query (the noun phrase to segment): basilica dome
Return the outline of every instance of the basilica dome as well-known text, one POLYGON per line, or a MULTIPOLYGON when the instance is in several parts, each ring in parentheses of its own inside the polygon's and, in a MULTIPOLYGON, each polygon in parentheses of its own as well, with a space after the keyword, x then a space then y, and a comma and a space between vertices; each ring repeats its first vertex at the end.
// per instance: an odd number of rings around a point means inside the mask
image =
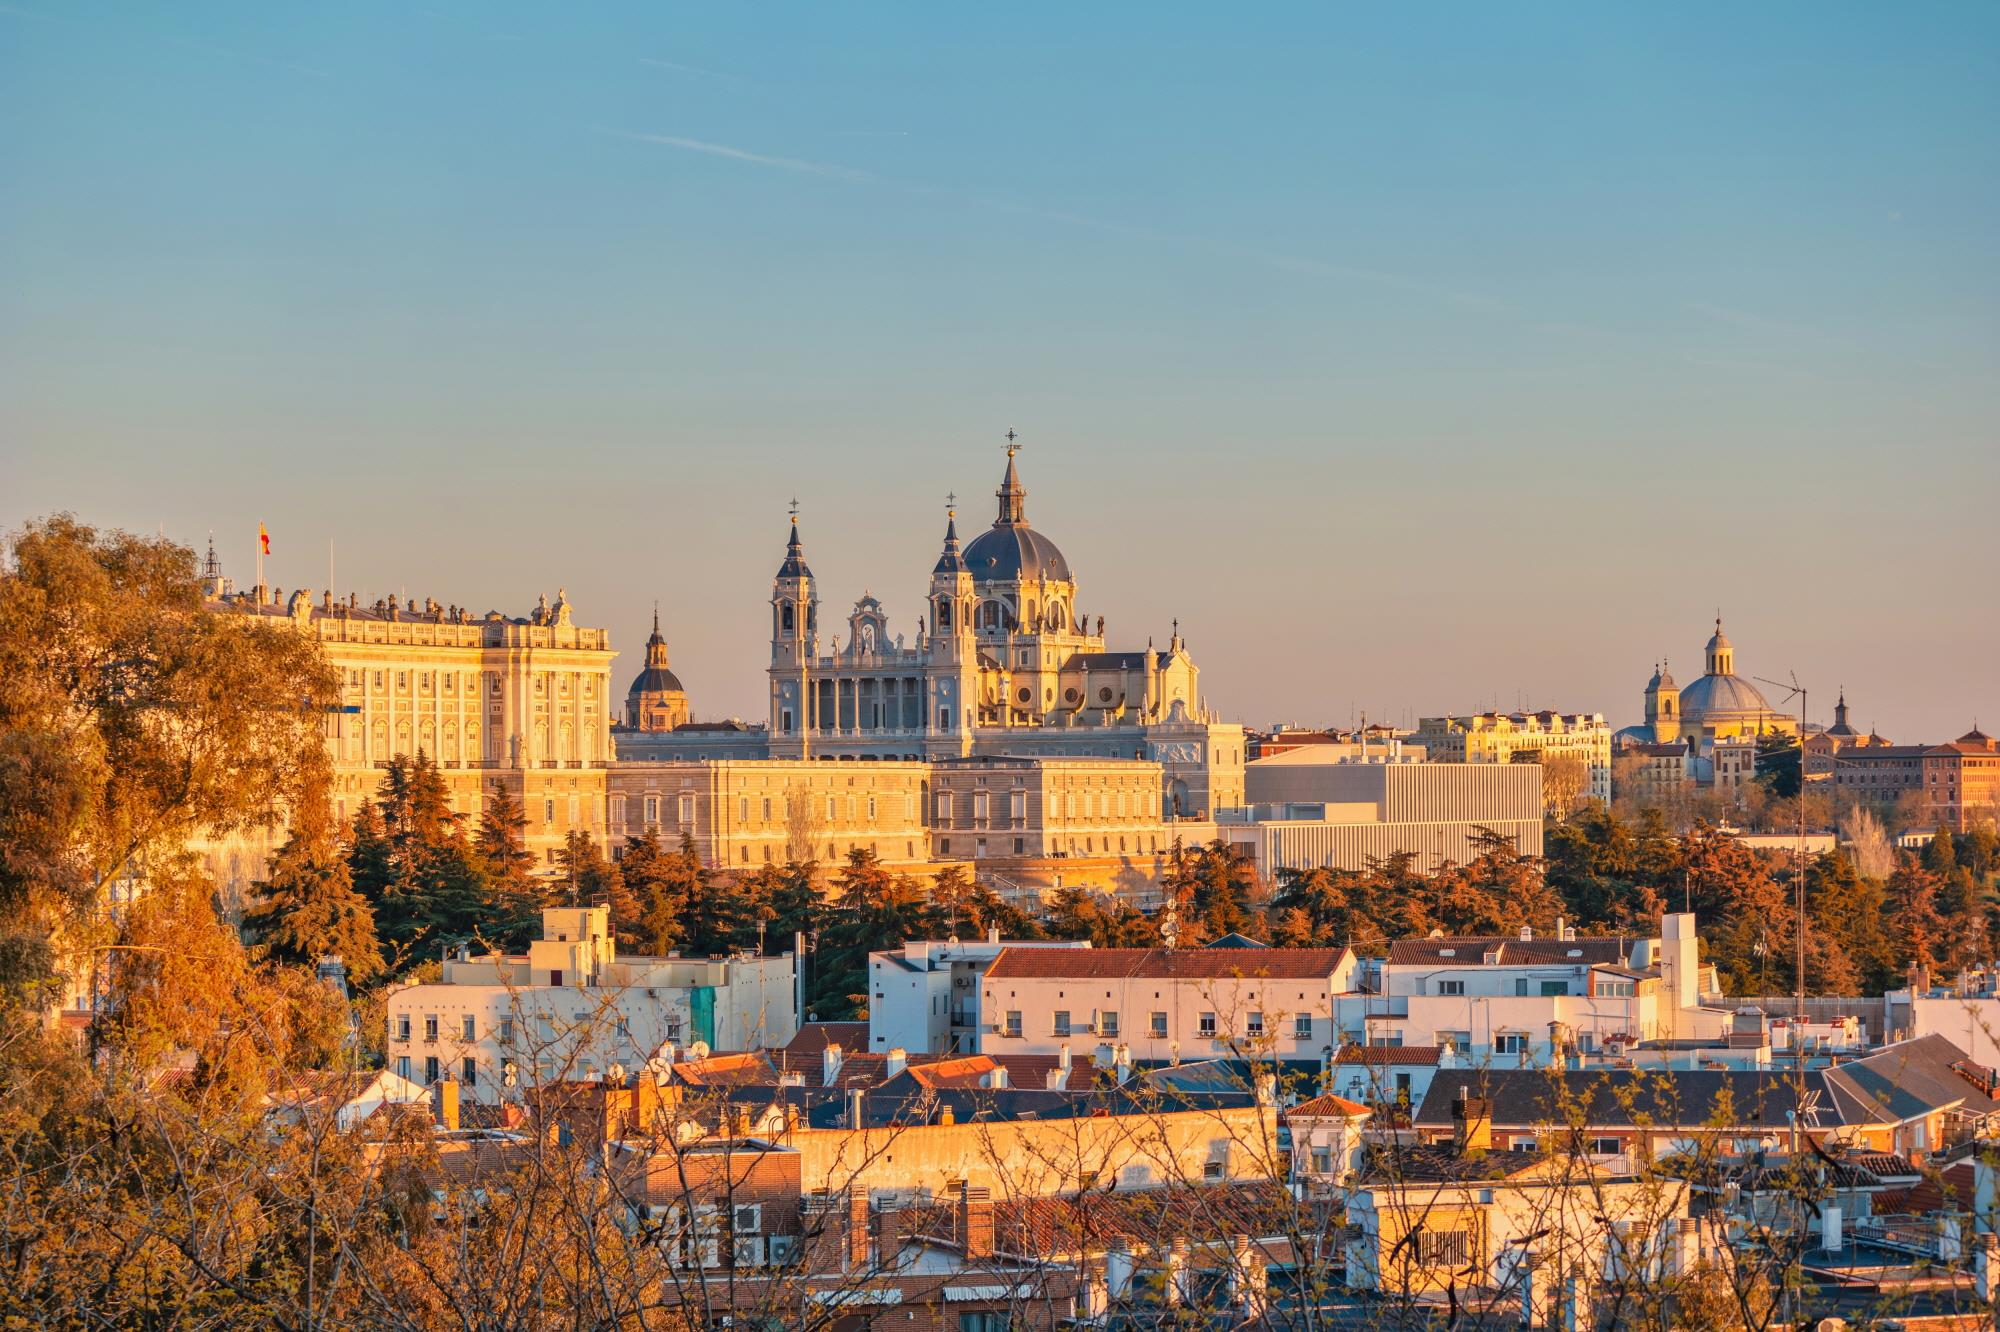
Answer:
POLYGON ((1768 713, 1772 710, 1760 690, 1752 683, 1740 676, 1730 675, 1705 675, 1683 689, 1680 698, 1682 714, 1689 718, 1712 718, 1721 716, 1768 713))
POLYGON ((999 509, 994 526, 966 546, 963 557, 974 579, 980 582, 1034 580, 1072 582, 1066 560, 1052 541, 1031 529, 1025 516, 1025 493, 1014 460, 1015 450, 1010 446, 1006 474, 998 491, 999 509))
POLYGON ((1036 579, 1068 582, 1072 579, 1064 557, 1052 541, 1027 526, 997 523, 972 542, 964 551, 964 559, 974 578, 978 581, 1036 579))

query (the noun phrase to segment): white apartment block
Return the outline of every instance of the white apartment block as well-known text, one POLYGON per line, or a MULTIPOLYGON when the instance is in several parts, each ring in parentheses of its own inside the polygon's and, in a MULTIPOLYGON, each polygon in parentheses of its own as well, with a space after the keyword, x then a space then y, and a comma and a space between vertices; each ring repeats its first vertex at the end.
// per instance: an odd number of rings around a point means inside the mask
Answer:
POLYGON ((799 1010, 794 956, 666 957, 615 955, 606 907, 544 910, 542 938, 524 955, 461 956, 445 961, 441 980, 394 991, 387 1003, 387 1059, 393 1073, 426 1085, 454 1076, 468 1099, 492 1104, 540 1084, 613 1075, 613 1069, 636 1071, 668 1053, 665 1047, 701 1043, 716 1051, 782 1047, 797 1033, 799 1010))
POLYGON ((1449 1047, 1443 1058, 1462 1064, 1544 1065, 1561 1049, 1596 1055, 1658 1040, 1721 1041, 1729 1030, 1730 1012, 1703 1002, 1717 998, 1713 970, 1698 963, 1693 916, 1666 915, 1658 939, 1582 938, 1559 924, 1556 936, 1538 938, 1525 926, 1517 936, 1424 938, 1397 941, 1381 968, 1380 994, 1366 1000, 1361 1017, 1368 1043, 1449 1047))
POLYGON ((1085 941, 1015 941, 999 939, 997 928, 981 940, 909 941, 898 948, 869 954, 869 1049, 880 1054, 899 1048, 913 1053, 970 1053, 977 1050, 982 977, 995 959, 1007 949, 1090 949, 1085 941))
POLYGON ((976 1052, 995 1055, 1111 1055, 1137 1062, 1177 1062, 1251 1054, 1285 1060, 1323 1060, 1345 1040, 1336 1021, 1341 1004, 1355 989, 1359 964, 1349 949, 1088 949, 1006 948, 987 968, 977 992, 976 1052))

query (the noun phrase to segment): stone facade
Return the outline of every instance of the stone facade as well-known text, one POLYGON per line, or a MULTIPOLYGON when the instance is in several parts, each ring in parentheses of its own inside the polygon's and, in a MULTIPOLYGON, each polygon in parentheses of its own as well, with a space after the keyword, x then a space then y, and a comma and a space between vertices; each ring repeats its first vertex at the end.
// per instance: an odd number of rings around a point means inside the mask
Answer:
MULTIPOLYGON (((1162 808, 1179 817, 1198 817, 1242 802, 1243 728, 1219 721, 1199 700, 1199 672, 1176 627, 1164 649, 1109 651, 1102 616, 1089 617, 1078 606, 1078 585, 1059 549, 1027 523, 1025 492, 1011 447, 994 525, 962 548, 952 512, 914 635, 894 631, 881 601, 867 594, 855 603, 838 633, 821 623, 819 590, 805 553, 795 514, 772 594, 768 721, 760 757, 806 761, 940 761, 980 756, 1143 759, 1158 765, 1162 808)), ((675 733, 640 737, 628 752, 665 760, 715 748, 711 736, 675 733)))
POLYGON ((613 756, 609 725, 611 649, 607 630, 576 625, 564 594, 518 619, 425 601, 402 606, 393 595, 368 607, 296 590, 288 597, 264 587, 238 593, 216 568, 211 554, 204 590, 210 612, 280 620, 318 639, 340 682, 340 701, 326 723, 326 740, 334 766, 334 812, 344 820, 377 794, 381 766, 395 755, 426 753, 442 772, 455 809, 475 819, 494 781, 503 783, 525 812, 528 849, 549 860, 572 828, 603 835, 607 767, 613 756))
POLYGON ((932 766, 921 762, 880 762, 863 765, 839 765, 784 759, 619 762, 609 774, 609 842, 615 850, 651 825, 671 844, 691 835, 705 864, 744 871, 795 860, 815 860, 828 869, 839 865, 853 849, 867 850, 891 865, 921 865, 929 860, 930 832, 924 817, 932 766))

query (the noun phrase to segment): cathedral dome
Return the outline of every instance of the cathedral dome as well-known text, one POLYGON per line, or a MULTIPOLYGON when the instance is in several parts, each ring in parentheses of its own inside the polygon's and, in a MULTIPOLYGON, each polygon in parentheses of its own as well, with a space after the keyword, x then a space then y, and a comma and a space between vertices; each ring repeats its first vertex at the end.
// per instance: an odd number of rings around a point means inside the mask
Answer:
POLYGON ((964 550, 964 559, 975 579, 982 581, 1032 579, 1071 582, 1071 576, 1063 555, 1053 542, 1024 525, 997 524, 977 538, 964 550))
POLYGON ((1681 711, 1689 719, 1709 719, 1732 715, 1766 714, 1772 711, 1761 691, 1753 684, 1738 675, 1706 675, 1686 687, 1681 694, 1681 711))
POLYGON ((1053 542, 1031 529, 1025 516, 1025 493, 1014 460, 1015 449, 1009 446, 1007 471, 998 492, 999 510, 994 526, 966 546, 963 558, 975 579, 982 582, 1033 579, 1067 582, 1073 581, 1065 559, 1053 542))

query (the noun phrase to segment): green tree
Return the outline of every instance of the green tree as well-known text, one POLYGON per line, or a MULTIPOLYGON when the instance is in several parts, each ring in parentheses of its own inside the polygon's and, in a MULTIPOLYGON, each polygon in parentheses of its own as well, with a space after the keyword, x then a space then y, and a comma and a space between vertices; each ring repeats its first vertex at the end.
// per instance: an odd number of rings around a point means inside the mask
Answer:
POLYGON ((538 937, 542 911, 553 904, 548 880, 534 875, 535 858, 525 845, 526 816, 503 782, 495 780, 484 803, 472 848, 485 877, 492 908, 485 930, 496 945, 519 950, 538 937))
MULTIPOLYGON (((414 756, 396 755, 387 764, 376 802, 387 848, 386 877, 373 904, 379 929, 387 941, 398 948, 426 951, 439 942, 469 938, 478 933, 495 908, 489 877, 464 836, 459 815, 452 808, 443 776, 427 756, 421 752, 414 756)), ((357 866, 355 883, 365 891, 371 884, 357 866)))
POLYGON ((638 915, 632 938, 637 953, 663 956, 679 946, 683 938, 685 913, 690 899, 701 887, 699 868, 683 850, 667 851, 661 844, 657 828, 649 825, 640 837, 628 841, 620 865, 624 885, 635 902, 638 915))
POLYGON ((888 871, 869 848, 855 847, 835 880, 836 901, 820 934, 808 1002, 826 1020, 865 1016, 868 954, 873 950, 893 948, 910 939, 936 936, 940 922, 922 886, 911 877, 888 871))
POLYGON ((682 914, 685 949, 699 954, 722 954, 755 947, 758 940, 758 927, 764 908, 750 879, 732 874, 713 874, 702 864, 691 836, 684 835, 679 854, 681 881, 687 885, 682 914))
POLYGON ((245 926, 277 959, 311 966, 324 956, 340 956, 350 979, 362 983, 382 970, 383 962, 372 913, 365 898, 354 888, 347 860, 339 844, 329 798, 329 775, 323 763, 294 807, 289 838, 272 856, 267 877, 259 886, 259 899, 246 914, 245 926))
POLYGON ((1755 762, 1755 780, 1772 799, 1794 799, 1799 796, 1801 784, 1800 769, 1801 747, 1797 737, 1780 733, 1767 733, 1757 738, 1755 762))
POLYGON ((1088 940, 1097 948, 1154 948, 1163 944, 1157 923, 1130 905, 1116 900, 1087 887, 1068 885, 1051 894, 1042 924, 1049 937, 1061 939, 1088 940))

